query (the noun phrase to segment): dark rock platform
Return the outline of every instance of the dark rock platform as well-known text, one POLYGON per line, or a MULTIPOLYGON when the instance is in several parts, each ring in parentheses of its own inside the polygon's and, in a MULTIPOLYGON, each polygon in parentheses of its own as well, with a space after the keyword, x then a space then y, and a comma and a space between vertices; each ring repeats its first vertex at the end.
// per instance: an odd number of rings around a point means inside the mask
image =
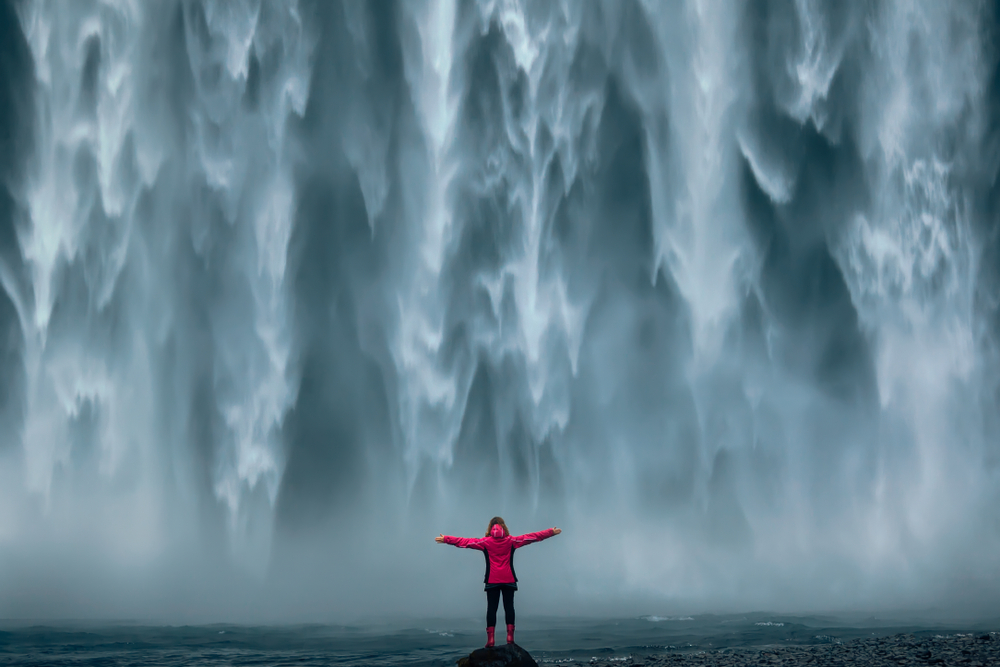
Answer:
POLYGON ((462 658, 457 661, 458 667, 537 667, 537 664, 527 651, 515 644, 504 644, 486 648, 481 648, 474 651, 467 657, 462 658))
POLYGON ((559 666, 617 667, 632 666, 636 667, 699 666, 739 667, 761 665, 791 667, 803 666, 816 667, 851 667, 924 666, 1000 667, 1000 632, 985 633, 962 633, 946 635, 922 635, 907 634, 814 645, 772 646, 692 652, 681 652, 613 659, 590 658, 564 662, 559 666))

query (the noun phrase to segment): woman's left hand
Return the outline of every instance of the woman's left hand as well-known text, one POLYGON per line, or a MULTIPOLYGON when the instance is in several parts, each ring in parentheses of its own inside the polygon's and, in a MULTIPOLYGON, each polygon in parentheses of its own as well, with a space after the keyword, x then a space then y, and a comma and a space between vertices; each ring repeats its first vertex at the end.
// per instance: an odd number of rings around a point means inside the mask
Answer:
POLYGON ((439 536, 435 537, 435 542, 440 543, 444 543, 444 538, 443 534, 439 534, 439 536))
POLYGON ((561 529, 557 528, 558 527, 553 527, 553 534, 556 535, 560 534, 562 532, 561 529))

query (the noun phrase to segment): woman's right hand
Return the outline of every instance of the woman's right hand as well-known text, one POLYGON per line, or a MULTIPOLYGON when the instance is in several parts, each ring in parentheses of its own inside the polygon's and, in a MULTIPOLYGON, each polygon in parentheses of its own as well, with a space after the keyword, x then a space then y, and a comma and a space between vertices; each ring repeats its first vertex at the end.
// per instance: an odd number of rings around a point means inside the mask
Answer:
POLYGON ((435 542, 440 543, 444 543, 444 538, 443 534, 439 534, 439 536, 435 537, 435 542))
POLYGON ((553 534, 556 535, 560 534, 562 532, 561 529, 557 528, 558 527, 553 527, 553 534))

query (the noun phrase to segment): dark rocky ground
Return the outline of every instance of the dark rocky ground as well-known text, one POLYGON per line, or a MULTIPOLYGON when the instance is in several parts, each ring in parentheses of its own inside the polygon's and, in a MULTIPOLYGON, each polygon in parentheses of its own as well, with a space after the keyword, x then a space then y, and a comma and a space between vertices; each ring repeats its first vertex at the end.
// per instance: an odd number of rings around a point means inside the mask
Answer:
POLYGON ((924 633, 916 634, 901 634, 883 637, 810 645, 785 646, 775 645, 753 648, 740 648, 693 652, 676 652, 612 659, 591 659, 584 661, 558 661, 562 666, 587 665, 591 667, 617 667, 642 665, 646 667, 711 665, 721 667, 738 667, 754 665, 840 667, 866 666, 929 665, 975 667, 1000 667, 1000 632, 985 633, 961 633, 945 635, 924 633))
POLYGON ((480 648, 472 652, 468 657, 462 658, 457 661, 458 667, 538 667, 534 659, 522 648, 515 644, 500 644, 494 647, 480 648))

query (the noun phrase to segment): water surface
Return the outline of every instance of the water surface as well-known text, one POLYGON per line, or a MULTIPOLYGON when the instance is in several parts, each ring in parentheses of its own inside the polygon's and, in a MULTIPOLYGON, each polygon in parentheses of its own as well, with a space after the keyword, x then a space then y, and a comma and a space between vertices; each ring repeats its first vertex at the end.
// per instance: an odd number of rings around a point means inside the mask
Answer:
MULTIPOLYGON (((478 621, 467 619, 437 619, 421 623, 393 623, 358 625, 319 625, 255 626, 220 624, 193 626, 146 625, 135 623, 60 622, 56 623, 5 622, 0 625, 0 665, 99 665, 109 667, 131 665, 276 665, 449 665, 483 643, 485 635, 478 621)), ((794 616, 754 613, 750 614, 603 619, 526 618, 517 633, 518 643, 530 651, 540 664, 643 656, 672 652, 689 652, 751 646, 837 643, 863 637, 892 635, 904 632, 939 634, 988 630, 1000 626, 1000 619, 959 624, 909 619, 835 615, 794 616)))

